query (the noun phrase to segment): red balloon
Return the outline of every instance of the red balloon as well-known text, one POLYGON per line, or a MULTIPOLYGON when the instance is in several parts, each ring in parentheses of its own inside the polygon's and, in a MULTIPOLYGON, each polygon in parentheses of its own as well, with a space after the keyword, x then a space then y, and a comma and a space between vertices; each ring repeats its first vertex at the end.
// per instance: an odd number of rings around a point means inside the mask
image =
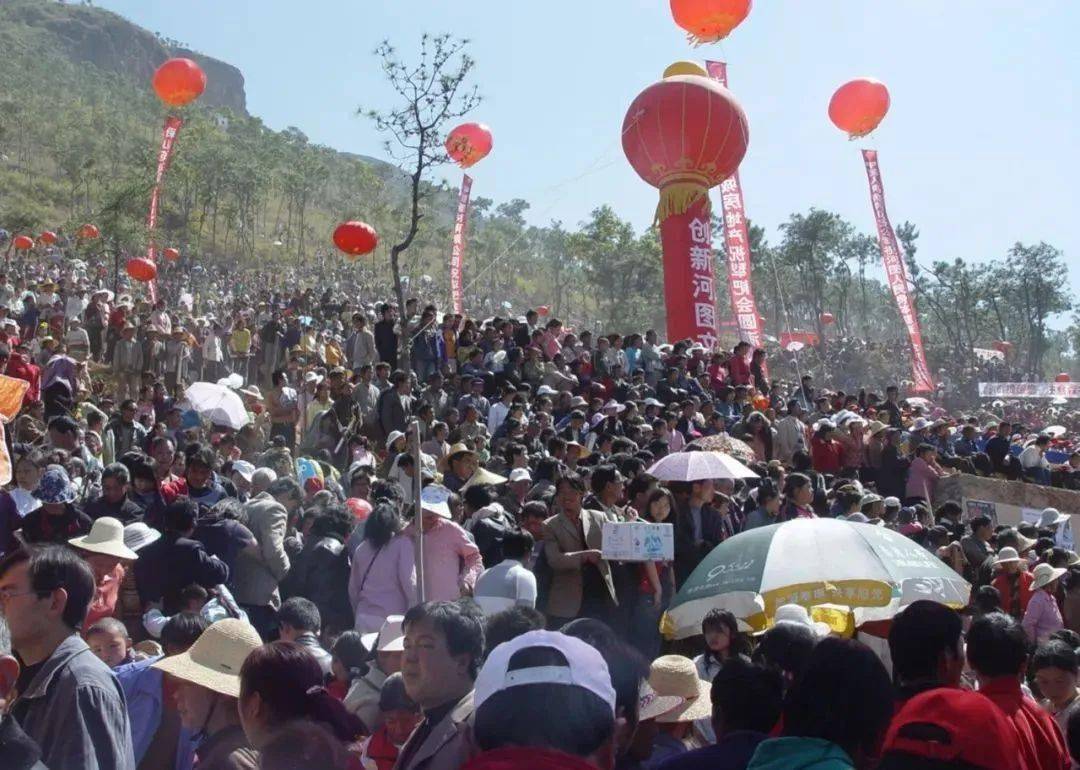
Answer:
POLYGON ((97 226, 87 223, 81 226, 78 231, 78 237, 85 239, 95 239, 100 236, 100 232, 97 226))
POLYGON ((1003 340, 998 340, 993 343, 993 348, 998 351, 1007 354, 1014 347, 1013 343, 1003 340))
POLYGON ((143 257, 129 259, 126 265, 126 273, 134 280, 142 282, 148 282, 154 280, 157 275, 157 265, 152 261, 143 257))
POLYGON ((48 245, 56 244, 58 238, 55 232, 49 231, 43 231, 39 237, 42 242, 48 245))
POLYGON ((167 260, 172 261, 177 261, 180 257, 180 253, 178 249, 172 247, 168 247, 163 250, 163 255, 167 260))
POLYGON ((333 240, 336 246, 347 255, 354 256, 359 256, 371 253, 378 245, 378 235, 374 228, 368 224, 357 221, 348 221, 338 226, 333 233, 333 240))
POLYGON ((749 139, 748 121, 742 108, 730 91, 715 80, 703 75, 671 75, 649 86, 634 99, 624 119, 622 137, 623 150, 634 169, 643 180, 661 190, 661 200, 656 219, 662 221, 671 215, 684 213, 712 187, 717 186, 736 171, 746 153, 749 139))
POLYGON ((820 314, 819 319, 822 325, 830 325, 834 323, 835 319, 834 315, 828 312, 824 312, 820 314))
POLYGON ((34 240, 29 236, 21 235, 14 238, 13 245, 15 249, 24 251, 32 249, 34 245, 34 240))
POLYGON ((169 106, 180 107, 192 102, 204 92, 207 82, 206 75, 196 62, 187 58, 174 58, 166 61, 155 72, 152 79, 153 88, 159 98, 169 106))
POLYGON ((837 90, 831 99, 828 110, 831 121, 851 138, 861 137, 876 129, 888 112, 890 105, 890 97, 887 87, 880 81, 870 78, 860 78, 846 83, 837 90))
POLYGON ((493 147, 493 136, 491 131, 486 125, 477 123, 467 123, 458 126, 451 131, 446 140, 445 145, 448 156, 462 168, 468 168, 480 161, 490 153, 493 147))
POLYGON ((732 30, 746 19, 752 9, 752 0, 671 0, 670 5, 672 14, 676 24, 687 32, 690 39, 694 44, 714 43, 728 36, 732 30))
POLYGON ((1071 376, 1067 373, 1062 373, 1058 374, 1055 378, 1055 382, 1060 383, 1066 383, 1071 382, 1071 376))
POLYGON ((537 314, 541 317, 547 317, 550 313, 550 308, 547 306, 539 306, 536 310, 537 314))

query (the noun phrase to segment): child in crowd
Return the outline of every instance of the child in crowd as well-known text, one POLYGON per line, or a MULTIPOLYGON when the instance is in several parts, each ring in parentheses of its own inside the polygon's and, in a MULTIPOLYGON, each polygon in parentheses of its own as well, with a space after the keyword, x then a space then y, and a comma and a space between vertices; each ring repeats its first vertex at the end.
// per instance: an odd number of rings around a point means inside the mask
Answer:
POLYGON ((405 689, 404 681, 401 673, 395 673, 386 678, 381 690, 378 704, 382 719, 382 725, 362 745, 361 762, 365 770, 392 770, 402 747, 422 718, 422 712, 418 705, 410 699, 405 689))
POLYGON ((122 665, 147 658, 133 649, 132 641, 124 624, 116 618, 106 617, 100 619, 90 626, 85 635, 85 641, 95 655, 111 668, 115 669, 122 665))
POLYGON ((332 677, 326 689, 342 702, 355 681, 363 677, 367 670, 366 660, 369 654, 362 640, 362 635, 355 631, 346 631, 337 638, 331 647, 331 667, 332 677))

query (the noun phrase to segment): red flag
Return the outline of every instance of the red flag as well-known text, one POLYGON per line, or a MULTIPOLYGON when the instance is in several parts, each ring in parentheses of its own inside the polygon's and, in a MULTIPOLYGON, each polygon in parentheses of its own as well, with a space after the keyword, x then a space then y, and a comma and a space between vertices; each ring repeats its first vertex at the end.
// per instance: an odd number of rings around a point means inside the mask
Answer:
MULTIPOLYGON (((171 115, 166 118, 163 129, 162 141, 159 153, 154 185, 152 191, 150 206, 147 223, 149 232, 149 237, 147 257, 151 262, 156 261, 154 235, 158 213, 161 187, 165 173, 170 163, 176 137, 183 123, 181 118, 171 115)), ((156 282, 152 281, 149 285, 151 298, 156 300, 156 282)))
POLYGON ((465 236, 472 178, 466 174, 463 179, 460 191, 453 234, 450 270, 451 288, 454 314, 463 314, 463 300, 462 267, 465 248, 465 236))
POLYGON ((908 333, 912 351, 912 366, 915 392, 929 392, 934 390, 934 383, 926 360, 917 313, 909 291, 906 267, 901 256, 895 233, 889 220, 885 205, 883 184, 878 163, 878 155, 876 150, 862 150, 870 187, 871 199, 878 231, 880 248, 889 285, 908 333))

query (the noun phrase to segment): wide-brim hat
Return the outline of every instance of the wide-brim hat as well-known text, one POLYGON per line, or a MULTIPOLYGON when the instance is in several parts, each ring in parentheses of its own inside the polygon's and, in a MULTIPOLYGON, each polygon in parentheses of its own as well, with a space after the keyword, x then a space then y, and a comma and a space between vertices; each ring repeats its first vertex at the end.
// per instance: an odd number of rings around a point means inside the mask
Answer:
POLYGON ((451 460, 458 455, 465 454, 476 456, 475 451, 469 448, 467 444, 460 442, 451 446, 446 456, 447 461, 451 460))
POLYGON ((654 719, 682 705, 686 699, 677 696, 659 695, 649 685, 647 681, 642 681, 639 689, 638 718, 639 722, 654 719))
POLYGON ((1004 547, 999 552, 993 562, 994 567, 995 566, 1008 563, 1018 563, 1022 560, 1016 548, 1009 547, 1004 547))
POLYGON ((1048 507, 1043 510, 1038 521, 1038 525, 1040 528, 1056 526, 1069 521, 1069 515, 1062 513, 1056 508, 1048 507))
POLYGON ((243 395, 246 395, 260 401, 264 399, 260 389, 257 385, 252 384, 240 389, 238 392, 243 395))
POLYGON ((449 507, 449 502, 450 490, 441 485, 433 484, 423 488, 421 494, 421 509, 425 512, 431 513, 441 518, 449 520, 453 517, 449 507))
POLYGON ((492 472, 484 468, 478 468, 474 473, 462 486, 460 491, 463 492, 472 486, 485 485, 496 486, 507 482, 507 478, 492 472))
POLYGON ((74 501, 77 495, 75 487, 70 480, 66 470, 60 465, 49 465, 39 481, 38 487, 32 493, 34 497, 44 503, 53 504, 65 504, 74 501))
POLYGON ((151 527, 144 522, 138 521, 125 526, 123 535, 124 543, 130 550, 137 552, 143 548, 157 541, 163 535, 160 531, 151 527))
POLYGON ((112 517, 103 517, 94 521, 88 534, 69 539, 68 543, 72 546, 89 552, 103 554, 122 559, 133 560, 139 559, 137 553, 125 544, 124 527, 120 521, 112 517))
POLYGON ((880 421, 874 420, 869 423, 868 430, 870 436, 874 436, 889 428, 889 425, 880 421))
POLYGON ((390 615, 384 621, 379 631, 362 635, 361 639, 366 649, 372 652, 392 652, 403 651, 404 647, 403 615, 390 615))
POLYGON ((658 696, 673 696, 683 699, 683 703, 655 718, 658 723, 669 723, 688 722, 712 717, 711 683, 700 679, 693 661, 686 657, 678 655, 663 655, 651 663, 648 684, 658 696))
POLYGON ((1066 568, 1054 568, 1050 564, 1044 563, 1036 566, 1033 572, 1033 581, 1031 586, 1032 590, 1036 590, 1052 583, 1057 580, 1068 571, 1066 568))
POLYGON ((579 449, 579 460, 582 460, 590 456, 592 452, 588 447, 576 441, 569 441, 566 446, 568 448, 572 446, 579 449))
POLYGON ((262 645, 262 641, 257 631, 247 621, 231 618, 216 621, 203 632, 188 651, 158 661, 153 667, 182 680, 233 698, 240 698, 240 673, 242 665, 250 653, 262 645))

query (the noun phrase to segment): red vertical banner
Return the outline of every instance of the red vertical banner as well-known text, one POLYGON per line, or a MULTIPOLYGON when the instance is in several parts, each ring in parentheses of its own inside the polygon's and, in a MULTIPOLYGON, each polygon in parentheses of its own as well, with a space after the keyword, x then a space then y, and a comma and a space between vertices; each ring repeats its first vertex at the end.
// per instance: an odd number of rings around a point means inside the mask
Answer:
POLYGON ((462 270, 465 247, 465 236, 472 181, 471 177, 465 174, 460 190, 453 234, 450 268, 450 276, 451 290, 454 314, 463 314, 463 291, 462 270))
MULTIPOLYGON (((156 261, 155 256, 156 249, 154 237, 158 215, 161 188, 164 176, 170 163, 175 144, 176 137, 183 122, 181 118, 171 115, 166 118, 164 125, 161 146, 159 151, 154 185, 152 191, 147 223, 148 229, 148 244, 147 257, 151 262, 156 261)), ((156 300, 156 282, 151 281, 149 285, 151 298, 156 300)))
MULTIPOLYGON (((745 216, 745 205, 738 171, 721 184, 720 189, 723 219, 729 295, 733 314, 739 331, 739 338, 757 348, 763 347, 763 331, 752 286, 752 265, 748 229, 745 216)), ((724 87, 728 87, 727 66, 725 62, 707 61, 706 65, 709 76, 721 83, 724 87)))
POLYGON ((711 351, 717 342, 717 325, 714 286, 713 257, 709 198, 705 195, 691 205, 685 213, 669 215, 660 225, 664 265, 664 284, 668 340, 673 342, 689 338, 701 344, 711 351))
POLYGON ((914 392, 929 392, 934 390, 934 383, 926 360, 919 321, 909 289, 906 267, 903 262, 895 234, 886 211, 883 184, 876 150, 862 150, 870 188, 871 198, 887 280, 906 328, 911 346, 914 392))

